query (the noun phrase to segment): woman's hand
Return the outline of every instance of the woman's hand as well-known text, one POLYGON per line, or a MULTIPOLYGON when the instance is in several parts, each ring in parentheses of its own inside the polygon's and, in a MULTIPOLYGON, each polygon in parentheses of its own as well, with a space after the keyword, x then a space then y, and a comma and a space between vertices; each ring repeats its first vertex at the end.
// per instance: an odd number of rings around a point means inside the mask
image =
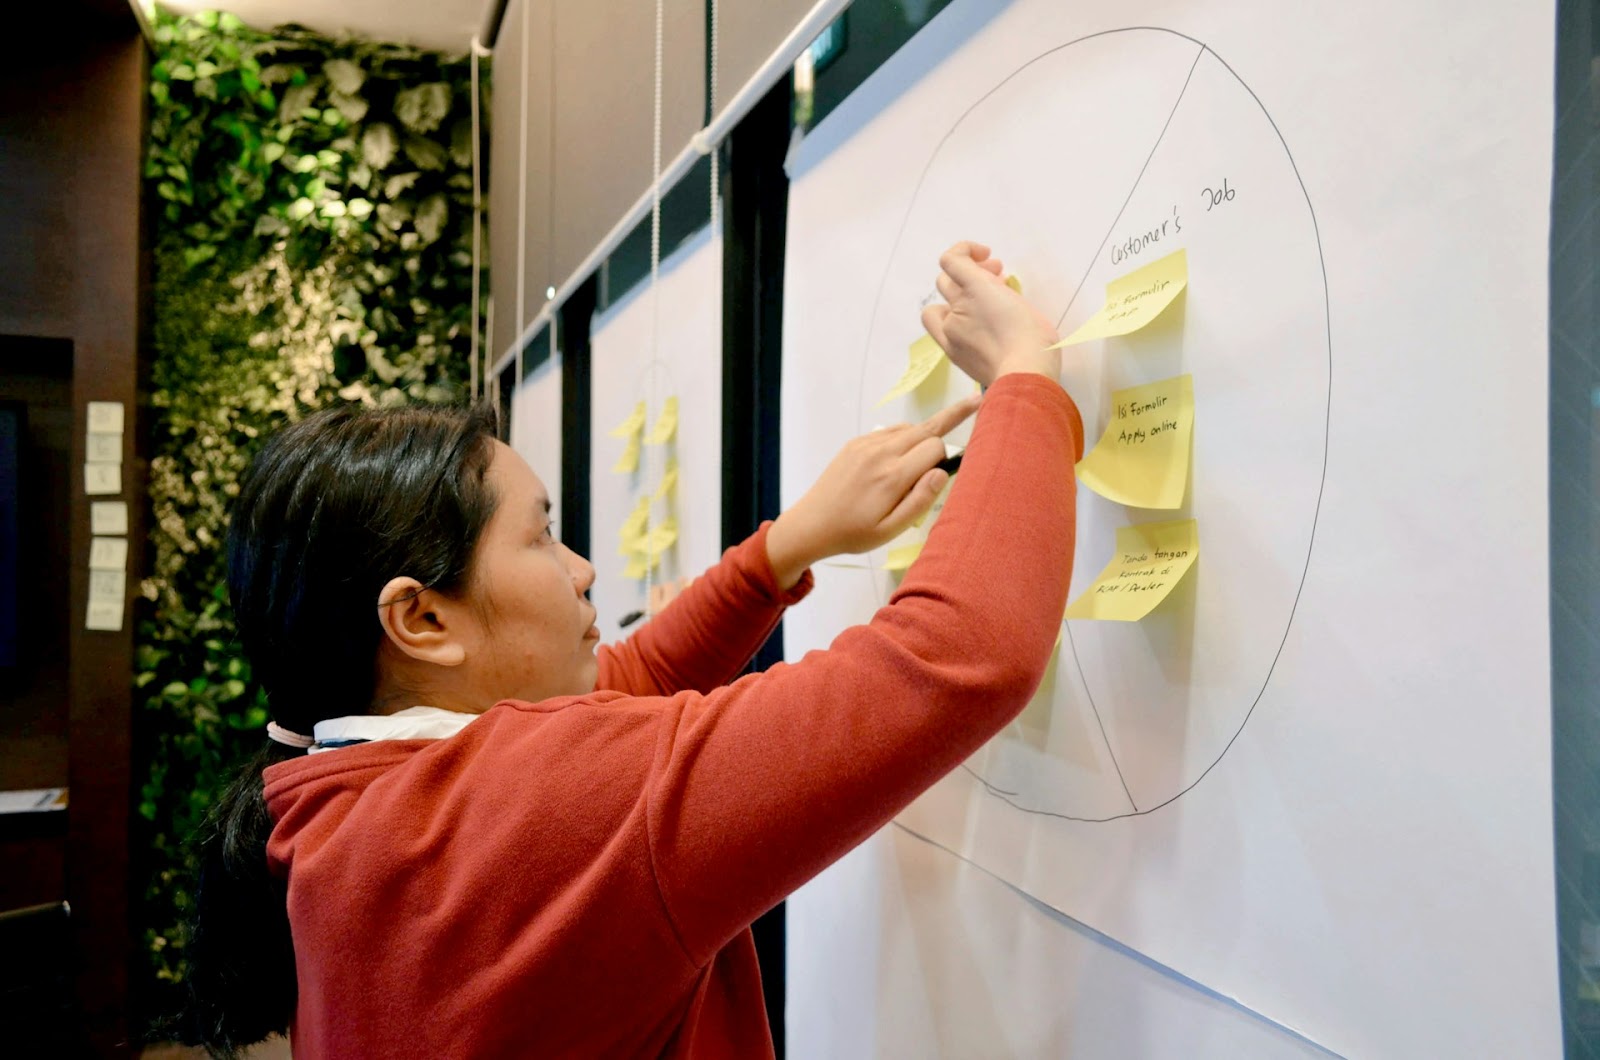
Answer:
POLYGON ((1002 264, 981 244, 962 241, 941 255, 937 288, 948 304, 927 306, 922 313, 923 326, 947 353, 951 361, 983 386, 1010 372, 1033 372, 1058 378, 1060 370, 1060 352, 1046 349, 1058 340, 1055 328, 1047 318, 1002 281, 1002 264))
POLYGON ((880 429, 849 441, 804 496, 769 528, 766 544, 769 560, 783 590, 792 587, 811 564, 834 555, 864 552, 890 541, 930 507, 948 480, 948 474, 934 466, 946 457, 942 437, 977 411, 981 396, 975 395, 944 409, 919 426, 905 425, 880 429))

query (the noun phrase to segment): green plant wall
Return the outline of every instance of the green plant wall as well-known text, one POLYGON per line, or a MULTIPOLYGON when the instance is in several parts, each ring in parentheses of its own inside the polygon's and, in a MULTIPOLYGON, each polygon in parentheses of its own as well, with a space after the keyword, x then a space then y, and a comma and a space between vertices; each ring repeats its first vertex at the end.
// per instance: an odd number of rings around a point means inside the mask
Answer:
POLYGON ((331 40, 293 28, 259 34, 230 16, 156 14, 157 49, 151 72, 146 192, 155 218, 150 349, 151 452, 149 565, 137 633, 139 839, 144 885, 138 911, 148 960, 142 1004, 148 1012, 166 1010, 183 975, 189 863, 184 844, 235 762, 261 745, 267 706, 235 641, 224 585, 223 543, 230 499, 259 441, 274 429, 330 402, 381 404, 464 400, 470 348, 472 264, 471 86, 468 62, 388 44, 331 40))

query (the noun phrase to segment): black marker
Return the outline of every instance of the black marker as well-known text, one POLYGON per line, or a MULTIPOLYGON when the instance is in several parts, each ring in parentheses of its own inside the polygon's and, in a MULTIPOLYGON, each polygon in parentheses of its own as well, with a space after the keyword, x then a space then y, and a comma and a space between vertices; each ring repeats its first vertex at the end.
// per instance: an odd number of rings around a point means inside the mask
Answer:
POLYGON ((958 471, 961 465, 964 454, 964 450, 942 460, 935 465, 937 469, 943 470, 948 474, 953 475, 958 471))
POLYGON ((637 610, 624 615, 618 624, 622 628, 626 628, 634 624, 645 617, 645 612, 637 610))

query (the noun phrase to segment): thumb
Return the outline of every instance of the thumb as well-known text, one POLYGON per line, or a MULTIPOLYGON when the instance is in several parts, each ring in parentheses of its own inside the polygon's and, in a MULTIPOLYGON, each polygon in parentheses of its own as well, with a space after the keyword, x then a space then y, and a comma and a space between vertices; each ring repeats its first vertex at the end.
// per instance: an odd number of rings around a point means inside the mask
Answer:
POLYGON ((897 532, 910 524, 912 520, 930 508, 950 478, 949 474, 940 468, 932 468, 921 476, 912 488, 886 518, 883 525, 887 528, 892 528, 897 532))

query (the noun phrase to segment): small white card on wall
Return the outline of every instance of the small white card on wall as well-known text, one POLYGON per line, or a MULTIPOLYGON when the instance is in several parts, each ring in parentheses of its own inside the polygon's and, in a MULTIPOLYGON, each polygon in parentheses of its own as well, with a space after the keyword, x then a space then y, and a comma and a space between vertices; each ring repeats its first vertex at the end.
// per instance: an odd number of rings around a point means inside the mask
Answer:
POLYGON ((128 554, 128 542, 126 538, 118 537, 94 537, 92 540, 89 564, 91 571, 111 570, 121 572, 126 570, 128 554))
POLYGON ((118 631, 122 629, 124 605, 122 601, 98 601, 90 599, 87 606, 85 629, 93 631, 118 631))
POLYGON ((118 570, 102 570, 90 569, 89 602, 112 602, 121 605, 126 595, 126 572, 118 570))
POLYGON ((121 463, 88 462, 84 464, 85 485, 86 495, 112 495, 121 493, 121 463))
POLYGON ((125 501, 98 501, 91 503, 91 534, 96 535, 124 535, 128 534, 128 509, 125 501))
POLYGON ((90 434, 105 434, 120 435, 124 428, 124 405, 120 402, 110 402, 92 401, 88 403, 87 415, 88 425, 87 429, 90 434))
POLYGON ((120 463, 122 454, 122 434, 90 433, 87 437, 86 459, 91 462, 104 463, 120 463))

